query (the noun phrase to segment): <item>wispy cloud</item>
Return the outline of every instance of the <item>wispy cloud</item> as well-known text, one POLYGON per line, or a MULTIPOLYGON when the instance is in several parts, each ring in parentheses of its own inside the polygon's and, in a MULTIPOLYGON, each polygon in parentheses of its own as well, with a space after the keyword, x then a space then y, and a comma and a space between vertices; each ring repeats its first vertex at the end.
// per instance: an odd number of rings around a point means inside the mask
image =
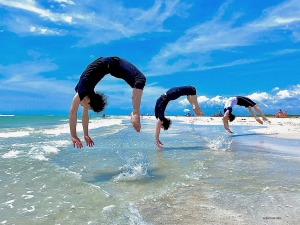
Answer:
POLYGON ((22 1, 18 0, 13 1, 7 0, 0 0, 0 4, 6 6, 6 8, 13 8, 26 11, 37 15, 43 19, 45 19, 49 20, 53 22, 62 22, 71 23, 72 21, 72 17, 63 13, 57 13, 53 12, 49 9, 46 9, 41 6, 40 6, 38 2, 33 0, 26 0, 22 1))
POLYGON ((182 16, 189 6, 177 0, 156 0, 152 6, 148 9, 124 7, 121 2, 111 1, 82 1, 74 2, 70 0, 54 0, 51 5, 42 5, 38 1, 30 0, 17 0, 13 1, 7 0, 0 0, 0 5, 4 5, 6 10, 11 13, 10 17, 3 19, 7 22, 3 23, 12 31, 24 35, 33 35, 32 26, 37 34, 52 35, 63 35, 59 30, 67 31, 63 34, 71 34, 80 38, 78 46, 86 46, 99 43, 106 43, 111 41, 135 36, 143 33, 156 32, 164 32, 163 24, 166 19, 175 15, 182 16), (17 18, 25 18, 26 23, 22 22, 17 18), (11 9, 17 9, 17 12, 11 9))
MULTIPOLYGON (((236 21, 239 18, 235 17, 228 21, 221 18, 226 13, 226 9, 231 1, 224 3, 220 8, 215 17, 211 20, 195 26, 187 30, 183 36, 178 39, 173 43, 169 43, 155 56, 154 56, 149 64, 149 68, 153 68, 153 66, 160 68, 159 74, 155 71, 149 71, 149 74, 155 75, 168 74, 181 71, 206 70, 211 68, 224 67, 254 62, 263 60, 258 54, 256 59, 241 59, 221 65, 214 65, 207 66, 206 64, 212 62, 211 53, 218 51, 226 51, 241 47, 245 47, 258 44, 264 42, 264 38, 271 37, 270 41, 278 41, 289 38, 290 40, 299 38, 298 32, 298 28, 300 24, 300 2, 297 0, 290 0, 276 6, 263 11, 260 17, 249 22, 237 26, 236 21), (288 31, 290 36, 285 36, 288 31)), ((236 54, 236 57, 242 58, 243 54, 236 54)))
MULTIPOLYGON (((54 78, 46 78, 42 76, 46 73, 51 72, 57 70, 57 66, 49 59, 37 58, 31 61, 25 61, 21 63, 8 65, 9 66, 0 65, 0 68, 2 77, 0 77, 0 90, 23 92, 24 93, 34 93, 40 95, 46 95, 54 90, 57 93, 62 93, 69 94, 74 88, 68 87, 69 85, 67 81, 60 81, 54 78)), ((38 54, 30 53, 32 55, 36 55, 33 57, 38 57, 38 54)))
POLYGON ((271 54, 278 55, 282 55, 289 54, 293 53, 300 52, 300 49, 282 49, 284 50, 280 50, 271 54))

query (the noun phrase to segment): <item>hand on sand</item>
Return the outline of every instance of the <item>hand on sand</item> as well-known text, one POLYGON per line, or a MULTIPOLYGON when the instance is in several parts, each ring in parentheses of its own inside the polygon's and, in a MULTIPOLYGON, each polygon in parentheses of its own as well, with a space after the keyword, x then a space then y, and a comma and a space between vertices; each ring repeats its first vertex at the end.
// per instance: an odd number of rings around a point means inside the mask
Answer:
POLYGON ((94 143, 92 139, 88 136, 86 136, 88 135, 84 136, 85 142, 86 140, 86 145, 90 147, 93 147, 94 143))
POLYGON ((263 122, 257 117, 255 118, 258 123, 263 124, 263 122))
POLYGON ((138 115, 134 115, 132 112, 131 115, 131 119, 132 125, 137 132, 140 132, 141 128, 140 120, 140 116, 138 115))
POLYGON ((156 144, 159 149, 164 149, 162 147, 163 143, 159 140, 156 140, 156 144))
POLYGON ((80 148, 84 147, 83 146, 82 143, 78 137, 76 136, 73 137, 72 135, 71 139, 73 144, 73 147, 80 148))

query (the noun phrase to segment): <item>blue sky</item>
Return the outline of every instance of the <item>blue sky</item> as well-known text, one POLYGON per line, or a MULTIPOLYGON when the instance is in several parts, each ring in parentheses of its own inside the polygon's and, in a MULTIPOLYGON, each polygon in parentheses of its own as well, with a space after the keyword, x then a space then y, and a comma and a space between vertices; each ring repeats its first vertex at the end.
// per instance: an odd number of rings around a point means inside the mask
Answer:
MULTIPOLYGON (((190 84, 197 88, 198 101, 207 116, 219 111, 218 107, 222 106, 227 98, 236 95, 247 96, 256 101, 265 113, 276 113, 279 109, 288 110, 290 114, 300 114, 300 0, 251 1, 189 0, 122 1, 90 0, 83 1, 61 0, 0 0, 0 114, 67 114, 74 94, 74 88, 81 73, 90 62, 100 56, 118 56, 126 59, 138 67, 147 76, 147 84, 144 90, 141 108, 141 113, 152 113, 157 98, 171 87, 190 84)), ((128 114, 131 110, 131 89, 125 82, 108 75, 97 85, 96 90, 104 92, 108 97, 109 104, 105 112, 109 114, 128 114)), ((167 111, 171 114, 182 114, 184 108, 190 108, 183 97, 168 104, 167 111)), ((250 114, 243 107, 236 107, 235 114, 246 115, 250 114)))

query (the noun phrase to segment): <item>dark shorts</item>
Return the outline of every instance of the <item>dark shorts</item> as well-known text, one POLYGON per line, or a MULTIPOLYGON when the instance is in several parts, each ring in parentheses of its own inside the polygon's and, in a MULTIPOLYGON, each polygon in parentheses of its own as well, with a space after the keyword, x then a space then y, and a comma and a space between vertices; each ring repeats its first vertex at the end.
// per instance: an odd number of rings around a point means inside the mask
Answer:
POLYGON ((252 107, 256 105, 256 103, 250 99, 246 97, 238 96, 237 97, 237 105, 247 107, 252 107))
POLYGON ((145 85, 146 85, 146 78, 142 72, 138 70, 135 66, 126 60, 118 57, 108 57, 103 59, 107 62, 109 67, 109 71, 111 75, 117 78, 121 78, 133 88, 139 89, 143 90, 145 85))
POLYGON ((179 86, 181 87, 176 87, 169 89, 166 93, 168 99, 171 100, 175 100, 182 96, 195 95, 196 95, 196 88, 192 86, 179 86))

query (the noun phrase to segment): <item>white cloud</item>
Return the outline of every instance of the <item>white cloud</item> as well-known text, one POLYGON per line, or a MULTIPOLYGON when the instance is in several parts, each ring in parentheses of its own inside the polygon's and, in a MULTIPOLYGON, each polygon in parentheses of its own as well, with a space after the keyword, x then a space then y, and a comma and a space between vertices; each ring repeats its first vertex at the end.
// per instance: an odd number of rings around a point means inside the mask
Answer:
POLYGON ((265 92, 258 93, 254 92, 256 93, 253 93, 247 96, 249 98, 253 100, 264 101, 262 100, 270 99, 270 98, 269 94, 265 92))
POLYGON ((70 0, 52 0, 53 2, 60 3, 65 3, 71 5, 75 5, 74 1, 70 0))
POLYGON ((38 28, 33 26, 31 27, 30 28, 30 32, 35 33, 41 35, 60 35, 60 32, 58 31, 53 30, 46 28, 40 28, 42 27, 38 28))
POLYGON ((186 106, 190 104, 188 100, 186 99, 181 99, 183 100, 179 100, 178 103, 183 106, 186 106))
POLYGON ((278 92, 277 95, 280 99, 284 99, 290 97, 291 97, 291 96, 288 90, 282 90, 278 92))
POLYGON ((198 102, 200 103, 208 101, 210 99, 207 97, 202 95, 202 96, 197 97, 198 102))
POLYGON ((53 22, 62 22, 71 23, 72 21, 72 17, 64 14, 62 13, 58 13, 52 12, 48 9, 45 9, 37 4, 39 3, 33 0, 26 0, 22 1, 18 0, 13 1, 9 0, 0 0, 0 4, 4 5, 4 6, 18 9, 27 11, 36 14, 42 18, 48 19, 49 20, 53 22))
MULTIPOLYGON (((198 103, 202 103, 208 101, 209 99, 208 97, 201 95, 203 96, 198 96, 197 99, 198 103)), ((183 106, 185 106, 190 105, 189 101, 185 98, 183 99, 179 101, 178 100, 179 104, 181 104, 183 106)))
POLYGON ((228 98, 226 98, 218 95, 214 97, 209 99, 208 102, 209 105, 220 106, 218 105, 223 105, 227 99, 228 98))
MULTIPOLYGON (((212 61, 209 56, 213 51, 227 51, 234 48, 255 45, 261 42, 267 37, 272 37, 271 41, 276 41, 275 35, 280 35, 280 31, 289 31, 293 34, 298 31, 300 19, 300 5, 298 0, 291 0, 265 10, 259 18, 247 23, 236 26, 235 16, 231 21, 225 21, 221 18, 226 10, 227 2, 221 6, 216 17, 211 20, 195 26, 187 30, 184 35, 172 43, 167 43, 156 56, 153 57, 149 64, 149 68, 160 68, 160 74, 155 71, 149 73, 154 75, 168 74, 181 71, 205 70, 213 68, 218 68, 251 63, 264 60, 259 54, 256 59, 241 59, 215 66, 207 66, 206 64, 212 61), (206 59, 202 59, 206 54, 206 59)), ((285 33, 283 38, 289 38, 285 33)), ((287 50, 285 53, 289 53, 287 50)))

